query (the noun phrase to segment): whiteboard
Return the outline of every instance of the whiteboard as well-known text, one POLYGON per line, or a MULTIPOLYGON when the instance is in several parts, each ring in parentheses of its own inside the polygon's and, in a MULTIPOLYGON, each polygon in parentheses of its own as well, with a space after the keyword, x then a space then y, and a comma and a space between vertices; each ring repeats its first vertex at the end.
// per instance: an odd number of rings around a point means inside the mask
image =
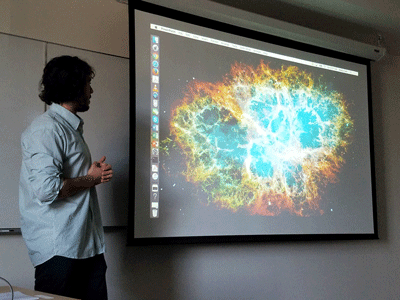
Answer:
POLYGON ((0 230, 20 227, 20 220, 18 202, 18 191, 21 157, 20 137, 22 132, 32 121, 36 117, 45 111, 45 105, 39 98, 39 84, 44 67, 47 61, 56 56, 63 55, 75 55, 87 61, 96 70, 96 75, 92 82, 93 93, 90 110, 79 115, 84 121, 84 137, 90 148, 93 160, 99 160, 104 154, 107 158, 106 162, 112 164, 114 171, 114 178, 110 183, 98 185, 97 189, 102 217, 104 226, 127 226, 127 220, 129 173, 129 59, 32 40, 0 33, 0 159, 1 163, 0 176, 0 230))
POLYGON ((43 71, 44 63, 45 43, 2 34, 0 34, 0 162, 1 166, 0 171, 0 228, 19 228, 20 224, 18 200, 19 174, 20 174, 21 158, 20 136, 23 131, 32 121, 35 117, 44 112, 44 104, 38 97, 39 92, 38 85, 43 71))
POLYGON ((113 166, 114 176, 110 183, 102 184, 96 187, 104 226, 126 226, 128 216, 127 212, 128 206, 129 172, 129 59, 118 57, 57 45, 49 44, 47 50, 47 61, 56 56, 65 55, 77 56, 90 64, 95 70, 95 77, 92 81, 93 92, 89 111, 78 115, 84 120, 84 138, 90 149, 93 161, 98 160, 104 155, 107 157, 106 162, 113 166))

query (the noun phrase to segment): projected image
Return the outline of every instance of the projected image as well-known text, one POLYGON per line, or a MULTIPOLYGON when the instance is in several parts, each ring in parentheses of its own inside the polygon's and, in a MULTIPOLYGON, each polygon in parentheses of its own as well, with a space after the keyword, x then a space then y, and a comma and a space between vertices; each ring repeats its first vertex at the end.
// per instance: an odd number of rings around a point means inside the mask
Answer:
MULTIPOLYGON (((296 67, 290 66, 274 70, 262 61, 257 67, 236 63, 232 66, 230 74, 221 81, 216 83, 193 81, 189 84, 184 99, 178 100, 169 124, 171 135, 162 142, 162 154, 168 158, 171 149, 179 149, 185 160, 185 169, 180 172, 187 180, 199 186, 207 196, 208 203, 213 204, 218 208, 226 208, 233 212, 244 209, 251 214, 273 216, 285 211, 301 216, 308 216, 323 213, 318 204, 321 198, 319 190, 329 182, 335 182, 336 175, 344 161, 343 156, 351 139, 353 122, 347 110, 344 96, 338 92, 327 89, 324 83, 296 67)), ((169 174, 180 171, 169 168, 171 161, 166 160, 163 166, 169 174)))
POLYGON ((368 83, 368 69, 365 64, 322 55, 264 41, 207 28, 149 13, 137 12, 135 22, 135 78, 136 128, 135 193, 133 218, 135 239, 184 238, 343 234, 370 234, 374 232, 374 225, 369 122, 368 83))

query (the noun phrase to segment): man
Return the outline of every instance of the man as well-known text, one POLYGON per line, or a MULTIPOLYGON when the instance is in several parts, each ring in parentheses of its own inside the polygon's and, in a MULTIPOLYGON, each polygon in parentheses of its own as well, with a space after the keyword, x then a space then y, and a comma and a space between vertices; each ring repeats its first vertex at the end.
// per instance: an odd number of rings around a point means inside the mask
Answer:
POLYGON ((94 76, 94 71, 87 63, 76 57, 62 56, 53 59, 46 65, 41 82, 42 91, 39 96, 50 107, 45 113, 35 119, 23 133, 21 138, 22 154, 22 163, 20 183, 20 196, 21 230, 32 262, 35 268, 35 290, 81 299, 107 299, 107 291, 105 278, 106 268, 104 257, 104 235, 95 186, 99 184, 109 182, 113 176, 112 167, 106 163, 104 156, 98 161, 92 163, 89 149, 83 137, 83 120, 76 114, 89 110, 92 92, 91 80, 94 76))

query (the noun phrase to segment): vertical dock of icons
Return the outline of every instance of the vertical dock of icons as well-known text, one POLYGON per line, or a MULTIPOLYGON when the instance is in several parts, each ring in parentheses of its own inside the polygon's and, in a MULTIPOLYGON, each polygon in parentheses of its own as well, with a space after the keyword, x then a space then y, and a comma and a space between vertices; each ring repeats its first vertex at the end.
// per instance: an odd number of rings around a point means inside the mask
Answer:
POLYGON ((159 82, 160 70, 160 50, 159 37, 151 34, 151 63, 150 67, 151 71, 151 97, 150 101, 151 105, 151 153, 150 160, 151 158, 150 183, 150 218, 159 218, 159 104, 160 86, 159 82))

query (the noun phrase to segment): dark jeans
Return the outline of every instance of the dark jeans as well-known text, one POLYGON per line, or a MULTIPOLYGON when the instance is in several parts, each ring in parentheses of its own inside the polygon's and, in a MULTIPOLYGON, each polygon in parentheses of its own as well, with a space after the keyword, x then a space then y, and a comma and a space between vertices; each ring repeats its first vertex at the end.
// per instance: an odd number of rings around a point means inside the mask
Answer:
POLYGON ((86 259, 72 259, 59 256, 56 256, 35 268, 35 290, 58 295, 86 300, 108 300, 107 293, 106 280, 105 276, 107 267, 103 254, 86 259))

